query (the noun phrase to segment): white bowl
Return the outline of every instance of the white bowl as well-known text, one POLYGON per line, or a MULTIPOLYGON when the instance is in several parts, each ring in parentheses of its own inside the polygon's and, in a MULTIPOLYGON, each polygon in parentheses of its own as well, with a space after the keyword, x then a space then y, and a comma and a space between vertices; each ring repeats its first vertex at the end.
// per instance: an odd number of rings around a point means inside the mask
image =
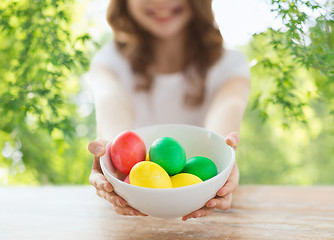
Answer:
POLYGON ((194 156, 205 156, 215 162, 219 173, 216 176, 201 183, 184 187, 167 189, 159 189, 139 187, 124 182, 116 178, 115 169, 111 162, 108 144, 106 154, 100 158, 101 167, 104 174, 107 179, 113 186, 116 193, 127 201, 129 205, 143 213, 152 216, 160 218, 172 218, 184 216, 204 206, 206 202, 215 196, 217 192, 226 182, 232 170, 235 160, 235 153, 234 149, 225 143, 225 139, 221 136, 215 133, 202 128, 188 125, 170 124, 164 125, 155 125, 133 130, 144 140, 147 150, 156 139, 162 137, 173 137, 183 146, 186 152, 187 159, 194 156))

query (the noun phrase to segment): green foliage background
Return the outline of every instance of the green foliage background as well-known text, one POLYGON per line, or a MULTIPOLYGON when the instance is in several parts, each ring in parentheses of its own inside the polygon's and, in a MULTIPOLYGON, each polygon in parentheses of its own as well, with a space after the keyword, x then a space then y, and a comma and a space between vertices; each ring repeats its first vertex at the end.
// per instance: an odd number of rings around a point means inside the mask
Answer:
MULTIPOLYGON (((87 151, 87 143, 95 137, 94 110, 88 114, 80 114, 82 100, 87 106, 91 104, 83 87, 85 83, 83 75, 88 69, 90 59, 99 46, 85 31, 77 31, 73 25, 80 23, 79 7, 79 2, 60 0, 7 0, 0 3, 0 185, 33 184, 87 184, 92 162, 92 158, 87 151)), ((240 47, 251 63, 252 89, 249 104, 244 117, 241 130, 241 142, 237 151, 237 159, 241 173, 241 184, 334 184, 334 97, 334 62, 333 5, 329 2, 321 7, 316 1, 287 0, 283 1, 273 0, 268 2, 278 17, 282 19, 284 27, 280 29, 271 29, 259 34, 255 34, 247 46, 240 47)), ((110 34, 103 39, 110 40, 110 34)))
MULTIPOLYGON (((8 184, 87 183, 87 176, 91 165, 86 148, 88 138, 79 137, 75 130, 80 123, 87 123, 87 119, 80 119, 77 113, 77 107, 74 100, 80 89, 79 76, 88 69, 89 57, 85 43, 90 40, 90 36, 84 33, 76 36, 71 28, 74 17, 71 9, 76 6, 74 1, 47 0, 36 1, 28 0, 20 1, 1 1, 0 6, 0 64, 0 73, 1 77, 0 86, 0 148, 2 152, 0 160, 1 173, 0 177, 2 184, 8 184)), ((87 137, 92 138, 95 131, 91 128, 87 137)))

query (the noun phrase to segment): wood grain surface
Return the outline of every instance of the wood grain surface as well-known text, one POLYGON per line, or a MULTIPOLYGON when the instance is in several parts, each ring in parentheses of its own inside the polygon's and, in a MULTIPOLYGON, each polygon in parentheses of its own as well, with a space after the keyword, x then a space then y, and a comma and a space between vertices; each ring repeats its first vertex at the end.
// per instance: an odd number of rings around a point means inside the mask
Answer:
POLYGON ((93 188, 85 186, 79 187, 24 187, 0 188, 0 240, 18 240, 61 239, 82 240, 90 239, 99 240, 117 240, 134 239, 138 240, 157 239, 162 240, 169 239, 173 240, 202 239, 307 239, 334 239, 334 187, 330 186, 326 187, 247 186, 241 186, 233 195, 233 205, 231 209, 225 212, 217 211, 211 216, 189 220, 184 222, 179 219, 159 219, 151 217, 131 217, 121 216, 113 212, 111 204, 97 197, 93 188))

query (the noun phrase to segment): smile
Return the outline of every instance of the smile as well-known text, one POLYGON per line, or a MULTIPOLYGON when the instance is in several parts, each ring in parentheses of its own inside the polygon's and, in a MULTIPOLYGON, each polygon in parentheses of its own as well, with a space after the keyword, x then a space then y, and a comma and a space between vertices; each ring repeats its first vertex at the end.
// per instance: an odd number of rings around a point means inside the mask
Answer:
POLYGON ((161 23, 165 23, 170 21, 174 18, 181 14, 183 11, 183 7, 181 6, 176 6, 178 7, 167 8, 165 7, 161 8, 157 8, 147 9, 146 11, 146 15, 147 15, 155 21, 161 23))

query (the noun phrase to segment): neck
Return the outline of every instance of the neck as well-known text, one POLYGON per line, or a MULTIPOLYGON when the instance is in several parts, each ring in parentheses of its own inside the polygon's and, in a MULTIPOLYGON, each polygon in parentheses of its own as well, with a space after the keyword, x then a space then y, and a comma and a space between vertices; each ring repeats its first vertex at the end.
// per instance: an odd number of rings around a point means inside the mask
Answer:
POLYGON ((155 39, 153 44, 154 58, 154 64, 153 68, 156 73, 172 73, 182 71, 184 67, 185 55, 184 57, 185 40, 186 34, 182 33, 172 38, 166 39, 155 39))

